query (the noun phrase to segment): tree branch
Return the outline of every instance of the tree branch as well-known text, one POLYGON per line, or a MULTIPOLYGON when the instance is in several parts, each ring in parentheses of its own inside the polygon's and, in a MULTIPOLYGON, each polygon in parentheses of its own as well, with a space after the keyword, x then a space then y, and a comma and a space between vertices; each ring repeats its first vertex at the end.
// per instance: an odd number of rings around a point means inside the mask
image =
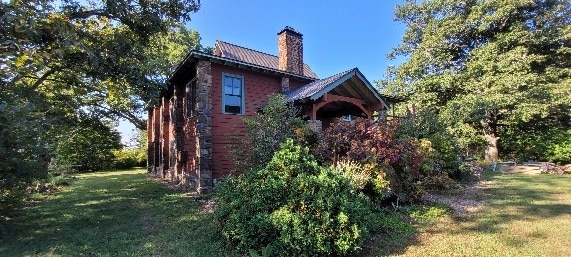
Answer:
POLYGON ((62 70, 64 68, 62 67, 57 67, 49 70, 40 77, 38 79, 32 86, 32 90, 34 90, 35 91, 43 82, 47 80, 49 76, 53 75, 54 73, 62 70))
POLYGON ((79 19, 86 19, 92 16, 95 16, 106 17, 110 19, 116 19, 117 17, 106 10, 104 9, 95 9, 93 10, 77 12, 72 13, 69 18, 72 20, 79 19))

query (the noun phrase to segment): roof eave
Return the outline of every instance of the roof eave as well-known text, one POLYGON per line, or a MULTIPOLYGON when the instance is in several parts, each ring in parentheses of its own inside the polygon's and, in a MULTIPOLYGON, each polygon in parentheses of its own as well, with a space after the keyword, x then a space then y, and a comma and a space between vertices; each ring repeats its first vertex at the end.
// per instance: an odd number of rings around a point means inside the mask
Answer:
MULTIPOLYGON (((326 87, 325 87, 308 98, 312 100, 316 100, 328 92, 332 90, 353 76, 357 76, 373 94, 377 100, 385 106, 386 110, 390 108, 388 104, 383 100, 381 96, 378 92, 359 70, 358 68, 355 68, 349 72, 326 87)), ((302 98, 294 99, 294 101, 302 98)))
POLYGON ((200 58, 204 58, 221 61, 229 63, 233 63, 239 65, 273 72, 291 77, 308 80, 315 81, 319 79, 283 71, 266 67, 245 62, 239 61, 232 59, 218 56, 202 52, 193 50, 187 55, 183 61, 179 64, 175 70, 171 75, 167 81, 172 82, 174 78, 187 63, 192 62, 193 57, 200 58))
POLYGON ((379 102, 383 104, 387 110, 390 108, 388 104, 383 100, 380 94, 365 77, 357 68, 355 70, 356 74, 364 83, 367 87, 379 101, 379 102))

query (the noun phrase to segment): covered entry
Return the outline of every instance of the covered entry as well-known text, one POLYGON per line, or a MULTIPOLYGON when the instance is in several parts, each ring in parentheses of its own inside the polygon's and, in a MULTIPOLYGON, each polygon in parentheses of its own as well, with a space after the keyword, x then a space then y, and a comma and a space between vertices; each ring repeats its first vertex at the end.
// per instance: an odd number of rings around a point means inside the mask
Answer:
POLYGON ((371 119, 379 118, 384 120, 389 107, 380 95, 357 68, 354 68, 349 70, 324 79, 315 81, 287 94, 288 101, 293 101, 300 104, 303 108, 303 112, 313 121, 318 120, 322 122, 324 129, 329 124, 340 118, 349 120, 356 117, 371 119))

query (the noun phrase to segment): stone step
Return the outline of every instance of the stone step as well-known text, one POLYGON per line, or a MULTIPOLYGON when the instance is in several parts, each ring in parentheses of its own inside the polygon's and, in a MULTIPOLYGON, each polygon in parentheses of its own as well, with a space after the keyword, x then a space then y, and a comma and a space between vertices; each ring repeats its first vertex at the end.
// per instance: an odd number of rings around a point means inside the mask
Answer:
POLYGON ((519 165, 515 165, 517 166, 501 166, 499 167, 499 171, 503 173, 523 174, 541 174, 541 170, 539 166, 519 165))

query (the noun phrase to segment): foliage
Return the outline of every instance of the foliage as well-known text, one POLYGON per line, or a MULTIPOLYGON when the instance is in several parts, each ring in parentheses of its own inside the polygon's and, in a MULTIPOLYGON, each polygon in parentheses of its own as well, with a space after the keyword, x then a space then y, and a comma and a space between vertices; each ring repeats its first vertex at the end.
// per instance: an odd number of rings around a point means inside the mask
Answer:
POLYGON ((443 191, 454 188, 454 187, 458 185, 457 182, 450 177, 449 174, 437 174, 427 178, 424 182, 425 184, 425 188, 429 191, 443 191))
POLYGON ((474 162, 465 162, 460 165, 460 166, 456 175, 455 173, 455 175, 458 179, 467 181, 478 180, 479 180, 483 179, 483 175, 484 169, 478 163, 474 162))
POLYGON ((282 143, 289 139, 295 138, 303 141, 307 141, 314 137, 313 133, 308 127, 305 121, 299 116, 300 110, 286 102, 285 96, 278 94, 269 96, 267 103, 261 111, 254 117, 244 118, 243 120, 245 127, 245 136, 235 134, 231 135, 231 143, 229 146, 230 153, 236 164, 236 168, 243 171, 248 169, 264 167, 271 159, 282 143))
POLYGON ((328 169, 320 167, 307 148, 293 144, 293 140, 287 140, 264 169, 252 170, 240 176, 228 178, 217 189, 217 206, 216 214, 218 226, 222 235, 227 239, 229 245, 243 251, 251 249, 261 249, 268 246, 274 251, 287 256, 308 256, 341 255, 358 250, 371 229, 375 228, 378 224, 369 199, 352 186, 348 178, 328 169))
POLYGON ((119 169, 123 169, 137 167, 145 167, 147 162, 146 152, 139 149, 124 149, 126 148, 112 152, 115 158, 115 161, 112 168, 119 169))
POLYGON ((342 176, 346 177, 350 182, 353 187, 359 190, 363 190, 367 184, 372 178, 372 175, 370 169, 364 167, 360 164, 356 162, 350 160, 346 161, 347 160, 343 160, 336 163, 330 168, 333 172, 337 173, 342 176))
POLYGON ((560 129, 558 125, 552 125, 552 123, 558 123, 557 121, 545 122, 534 122, 536 121, 522 124, 516 129, 510 129, 505 131, 506 143, 502 146, 507 151, 512 153, 513 158, 522 161, 546 161, 560 163, 571 163, 571 129, 565 130, 560 129))
POLYGON ((192 0, 171 1, 167 0, 114 1, 36 0, 24 1, 14 0, 0 2, 0 108, 0 129, 3 134, 0 144, 0 178, 3 192, 16 185, 27 183, 38 177, 46 177, 48 160, 53 156, 52 168, 60 171, 75 168, 83 170, 92 170, 108 167, 113 157, 110 151, 117 148, 117 134, 109 128, 110 122, 120 117, 128 120, 138 127, 145 129, 145 122, 141 117, 144 104, 155 97, 164 86, 165 79, 174 68, 174 64, 190 49, 199 49, 199 34, 180 25, 190 19, 190 14, 199 8, 199 2, 192 0))
POLYGON ((424 168, 451 173, 457 170, 459 165, 458 161, 460 157, 460 148, 463 148, 465 156, 471 156, 470 149, 474 144, 458 142, 458 137, 448 131, 442 121, 439 120, 437 110, 426 108, 417 111, 413 114, 405 116, 399 120, 399 125, 396 131, 397 137, 402 140, 415 139, 420 140, 425 156, 424 168))
POLYGON ((336 163, 341 160, 349 160, 361 163, 370 169, 371 179, 363 191, 375 199, 382 200, 388 196, 387 181, 389 181, 390 192, 400 200, 409 201, 417 201, 421 199, 424 193, 423 181, 438 171, 433 169, 423 169, 424 155, 419 141, 410 139, 406 140, 399 140, 396 134, 398 123, 374 124, 370 121, 358 118, 355 122, 341 122, 333 124, 325 131, 319 146, 314 149, 314 153, 324 163, 336 163))
POLYGON ((41 121, 40 116, 33 107, 27 102, 15 98, 10 106, 1 100, 11 97, 0 90, 0 136, 0 168, 0 212, 6 211, 23 196, 26 185, 35 179, 47 177, 47 170, 44 166, 46 162, 45 157, 46 150, 43 146, 42 140, 38 135, 38 131, 41 126, 41 121))
POLYGON ((144 128, 144 121, 139 118, 143 105, 155 96, 164 85, 165 78, 173 68, 173 57, 180 59, 191 48, 199 47, 199 37, 197 33, 186 29, 179 23, 190 20, 190 14, 198 9, 199 3, 193 0, 170 1, 164 0, 122 1, 96 1, 90 2, 70 0, 58 1, 34 1, 0 2, 0 11, 2 43, 1 60, 5 63, 0 76, 8 86, 18 86, 56 102, 65 102, 76 109, 87 108, 92 112, 110 118, 122 117, 130 121, 139 128, 144 128))
POLYGON ((55 168, 61 171, 74 172, 96 171, 111 168, 114 162, 115 158, 113 151, 120 149, 122 147, 120 141, 120 134, 112 128, 110 124, 105 124, 101 121, 90 117, 79 117, 73 126, 63 125, 70 130, 64 131, 52 131, 48 134, 53 148, 55 168))
MULTIPOLYGON (((571 118, 571 94, 569 86, 571 82, 571 3, 565 0, 543 1, 471 1, 439 0, 419 1, 407 0, 396 8, 396 20, 402 22, 407 28, 400 44, 388 57, 404 56, 406 60, 396 68, 389 70, 386 80, 380 83, 390 93, 402 96, 407 96, 421 108, 436 108, 438 119, 445 122, 446 128, 472 149, 475 140, 486 139, 485 157, 488 162, 498 159, 498 149, 508 154, 518 148, 503 148, 498 142, 509 144, 514 137, 525 138, 524 124, 535 122, 544 122, 550 118, 566 122, 571 118)), ((549 123, 557 130, 569 130, 568 122, 549 123)), ((472 151, 479 148, 477 144, 472 151)))
POLYGON ((113 152, 115 157, 115 161, 112 168, 119 169, 123 169, 137 167, 146 167, 147 163, 147 135, 144 131, 138 130, 132 137, 130 140, 129 145, 113 152))

